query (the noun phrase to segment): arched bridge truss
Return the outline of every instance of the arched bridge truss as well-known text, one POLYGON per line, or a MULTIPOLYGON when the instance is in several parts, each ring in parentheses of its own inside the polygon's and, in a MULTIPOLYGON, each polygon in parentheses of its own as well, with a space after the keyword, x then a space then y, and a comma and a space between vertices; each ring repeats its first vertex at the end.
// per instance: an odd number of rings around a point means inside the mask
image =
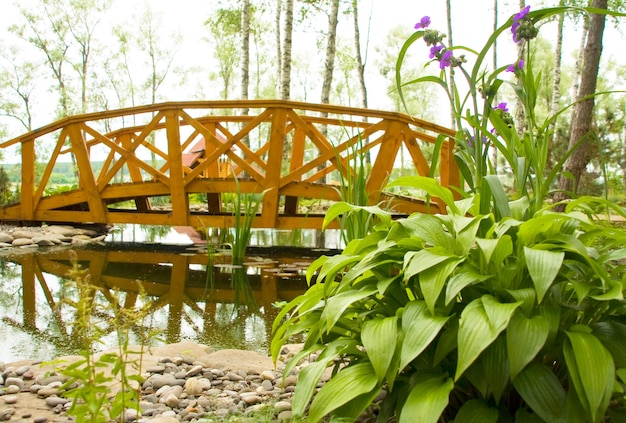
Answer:
MULTIPOLYGON (((431 175, 430 156, 438 136, 451 137, 455 134, 449 129, 399 113, 278 100, 172 102, 68 117, 1 144, 0 149, 18 145, 21 156, 20 202, 2 207, 0 218, 7 221, 89 223, 113 224, 124 223, 204 227, 229 227, 235 224, 231 200, 239 193, 263 193, 261 204, 253 223, 254 227, 277 228, 320 228, 324 215, 315 205, 342 200, 338 190, 342 182, 354 181, 354 160, 366 160, 368 169, 366 188, 370 204, 384 203, 400 214, 427 210, 422 201, 382 191, 385 185, 395 173, 431 175), (73 168, 74 181, 61 187, 53 182, 56 168, 69 162, 73 168), (204 207, 190 207, 192 195, 203 200, 204 207)), ((459 173, 453 157, 452 141, 446 140, 439 152, 440 156, 434 174, 444 186, 459 186, 459 173)), ((441 211, 436 202, 427 211, 441 211)))

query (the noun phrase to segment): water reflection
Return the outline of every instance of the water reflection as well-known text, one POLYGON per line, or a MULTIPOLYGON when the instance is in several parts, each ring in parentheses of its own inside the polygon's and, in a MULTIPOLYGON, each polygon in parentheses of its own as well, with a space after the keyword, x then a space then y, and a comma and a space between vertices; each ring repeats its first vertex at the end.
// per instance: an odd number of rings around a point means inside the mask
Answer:
MULTIPOLYGON (((186 247, 158 244, 151 245, 132 243, 108 242, 105 246, 74 249, 80 267, 89 271, 92 284, 99 288, 89 300, 104 307, 97 307, 100 322, 112 318, 102 311, 116 308, 148 308, 148 315, 143 327, 135 327, 131 343, 137 343, 149 328, 158 329, 161 334, 157 343, 169 343, 189 339, 220 348, 240 348, 267 352, 272 321, 278 311, 273 303, 291 300, 306 289, 305 273, 308 266, 318 253, 311 254, 311 249, 250 248, 246 267, 232 267, 227 252, 214 250, 209 254, 206 247, 191 244, 186 247)), ((70 250, 62 249, 43 252, 19 254, 1 258, 0 311, 3 321, 0 336, 6 342, 0 350, 0 361, 12 361, 24 358, 49 359, 62 354, 75 353, 80 346, 80 336, 72 331, 73 310, 65 304, 67 299, 77 301, 78 294, 66 278, 71 269, 70 250)), ((108 326, 102 335, 103 349, 117 344, 114 324, 108 326)))

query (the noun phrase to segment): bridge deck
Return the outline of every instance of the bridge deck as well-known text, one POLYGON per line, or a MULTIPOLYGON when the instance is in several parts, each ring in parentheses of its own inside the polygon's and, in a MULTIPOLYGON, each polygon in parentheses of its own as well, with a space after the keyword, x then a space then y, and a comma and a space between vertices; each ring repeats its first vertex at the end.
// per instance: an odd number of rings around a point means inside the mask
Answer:
POLYGON ((426 209, 419 192, 383 192, 386 181, 401 169, 406 174, 435 175, 444 186, 459 186, 459 173, 452 154, 451 130, 399 113, 273 100, 166 103, 69 117, 1 144, 0 149, 20 145, 22 164, 21 198, 19 203, 4 206, 0 211, 0 219, 20 221, 117 224, 122 223, 216 227, 235 225, 232 207, 234 195, 241 193, 262 194, 261 206, 252 226, 271 228, 320 228, 324 215, 312 212, 311 204, 327 204, 341 200, 340 190, 355 180, 355 167, 363 164, 368 170, 366 188, 370 205, 384 202, 398 213, 440 211, 437 201, 426 209), (64 190, 50 182, 56 167, 61 162, 73 162, 75 173, 71 189, 64 190), (189 206, 199 197, 207 205, 200 210, 189 206), (154 207, 158 203, 167 203, 167 207, 154 207))

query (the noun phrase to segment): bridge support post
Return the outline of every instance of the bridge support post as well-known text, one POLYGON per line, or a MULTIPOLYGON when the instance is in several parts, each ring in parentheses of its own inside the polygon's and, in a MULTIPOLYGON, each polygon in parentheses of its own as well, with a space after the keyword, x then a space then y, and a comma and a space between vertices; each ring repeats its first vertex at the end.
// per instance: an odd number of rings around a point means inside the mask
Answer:
POLYGON ((275 227, 275 223, 277 219, 278 213, 279 193, 278 189, 281 175, 283 155, 283 151, 286 134, 286 111, 283 109, 274 109, 273 114, 270 135, 270 145, 268 153, 267 165, 267 169, 263 185, 265 192, 263 199, 261 221, 262 227, 275 227))

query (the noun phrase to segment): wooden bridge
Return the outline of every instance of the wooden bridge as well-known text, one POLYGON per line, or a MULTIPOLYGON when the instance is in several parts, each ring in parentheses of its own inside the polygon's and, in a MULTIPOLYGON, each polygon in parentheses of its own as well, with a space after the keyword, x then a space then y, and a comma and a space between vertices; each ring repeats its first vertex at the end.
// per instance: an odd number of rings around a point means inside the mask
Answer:
MULTIPOLYGON (((449 129, 399 113, 279 100, 172 102, 68 117, 36 130, 0 144, 3 149, 18 146, 21 157, 20 202, 3 206, 0 215, 4 221, 116 224, 121 223, 205 227, 229 227, 235 224, 232 208, 232 193, 263 193, 261 206, 253 222, 254 227, 277 228, 320 228, 324 216, 311 205, 341 200, 338 189, 343 181, 350 181, 355 160, 367 159, 369 171, 366 186, 370 205, 383 201, 399 214, 426 210, 424 203, 418 199, 382 191, 385 184, 401 168, 407 174, 431 175, 430 157, 438 136, 450 137, 455 134, 449 129), (51 177, 62 163, 72 163, 75 179, 67 186, 61 187, 54 184, 51 177), (196 198, 202 198, 205 207, 193 207, 196 198)), ((444 186, 459 186, 459 177, 451 141, 446 140, 439 152, 440 156, 434 174, 444 186)), ((434 202, 428 211, 440 212, 439 206, 434 202)))

